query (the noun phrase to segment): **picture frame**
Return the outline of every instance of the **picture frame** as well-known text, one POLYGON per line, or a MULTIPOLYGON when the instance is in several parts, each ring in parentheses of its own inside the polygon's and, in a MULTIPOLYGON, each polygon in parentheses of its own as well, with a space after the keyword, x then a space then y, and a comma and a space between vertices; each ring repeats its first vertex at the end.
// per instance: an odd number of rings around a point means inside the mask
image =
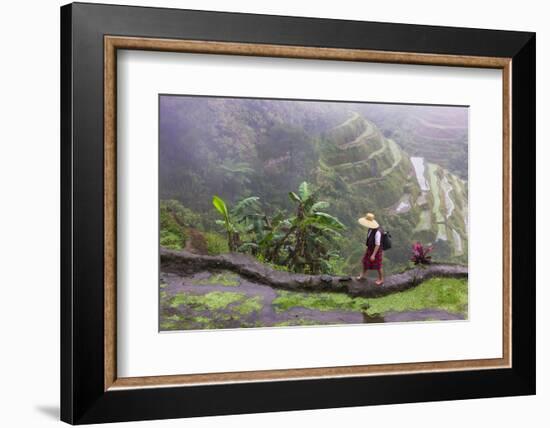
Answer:
POLYGON ((61 7, 61 420, 76 424, 370 405, 535 394, 535 33, 519 32, 198 11, 74 3, 61 7), (125 377, 117 376, 117 228, 117 79, 117 50, 130 50, 398 64, 433 65, 502 69, 503 95, 502 122, 503 160, 494 160, 503 166, 503 285, 502 358, 357 366, 321 367, 165 376, 125 377))

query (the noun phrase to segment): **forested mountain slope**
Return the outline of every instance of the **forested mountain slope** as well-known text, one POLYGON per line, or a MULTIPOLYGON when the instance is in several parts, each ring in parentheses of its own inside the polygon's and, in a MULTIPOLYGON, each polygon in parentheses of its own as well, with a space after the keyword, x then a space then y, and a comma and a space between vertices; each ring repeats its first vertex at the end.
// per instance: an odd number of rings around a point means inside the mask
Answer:
POLYGON ((435 108, 424 115, 420 109, 415 116, 409 112, 406 120, 396 120, 405 117, 399 110, 392 118, 392 110, 386 105, 185 97, 161 97, 160 112, 160 196, 162 200, 175 200, 185 207, 184 222, 195 231, 211 236, 217 232, 223 240, 222 230, 215 223, 217 215, 212 206, 212 195, 219 195, 231 204, 249 196, 258 196, 266 213, 288 212, 293 206, 287 195, 305 181, 318 190, 320 199, 331 203, 327 210, 347 227, 335 245, 340 256, 333 269, 340 272, 357 270, 364 247, 365 231, 356 220, 367 212, 374 212, 384 228, 392 233, 394 246, 386 255, 385 266, 390 272, 405 268, 413 242, 434 243, 434 259, 453 262, 467 262, 467 166, 459 161, 451 161, 444 153, 451 153, 460 159, 464 143, 462 114, 450 108, 440 112, 435 108), (433 142, 426 139, 426 128, 442 130, 429 135, 433 142), (414 125, 414 120, 424 121, 423 127, 414 125))

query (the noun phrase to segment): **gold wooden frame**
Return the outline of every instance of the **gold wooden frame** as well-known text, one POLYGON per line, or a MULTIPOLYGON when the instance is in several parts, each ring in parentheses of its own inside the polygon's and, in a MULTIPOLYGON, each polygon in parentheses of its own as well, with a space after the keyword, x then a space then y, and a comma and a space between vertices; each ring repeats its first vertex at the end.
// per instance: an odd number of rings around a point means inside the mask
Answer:
POLYGON ((511 58, 447 55, 291 46, 221 42, 106 36, 104 40, 104 387, 105 391, 112 389, 226 383, 342 377, 483 369, 511 368, 511 218, 511 185, 512 181, 511 152, 511 58), (503 288, 503 358, 392 364, 234 372, 121 378, 117 377, 116 362, 116 135, 116 53, 118 49, 254 56, 370 62, 452 66, 501 69, 503 85, 503 288))

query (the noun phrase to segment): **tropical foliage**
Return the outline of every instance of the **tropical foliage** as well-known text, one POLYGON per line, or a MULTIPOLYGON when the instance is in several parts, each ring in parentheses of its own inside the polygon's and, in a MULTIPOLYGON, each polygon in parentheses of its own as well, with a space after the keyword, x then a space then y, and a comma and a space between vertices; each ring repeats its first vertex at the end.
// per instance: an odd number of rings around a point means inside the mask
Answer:
POLYGON ((282 211, 271 217, 262 212, 258 197, 248 197, 237 203, 233 208, 229 209, 225 201, 218 196, 214 196, 212 202, 215 208, 222 217, 217 223, 225 228, 229 250, 234 251, 249 252, 265 262, 285 267, 294 272, 314 273, 329 272, 333 270, 331 260, 340 257, 334 249, 339 247, 334 242, 341 237, 340 232, 346 228, 337 218, 324 211, 330 206, 328 202, 318 200, 318 193, 312 189, 307 182, 301 182, 297 192, 289 191, 289 198, 295 204, 291 215, 286 217, 282 211))
POLYGON ((467 109, 390 105, 198 97, 162 96, 160 103, 160 198, 164 201, 176 200, 190 212, 183 213, 184 227, 170 227, 170 218, 165 218, 161 230, 162 245, 174 249, 188 249, 192 243, 190 229, 195 229, 205 236, 209 254, 227 251, 246 252, 273 266, 299 272, 339 272, 347 274, 359 271, 366 231, 357 222, 357 218, 367 212, 374 212, 386 230, 391 232, 394 245, 384 256, 384 268, 389 275, 409 267, 412 242, 433 243, 432 259, 439 262, 468 263, 468 232, 467 133, 467 109), (337 219, 347 228, 324 232, 310 222, 320 224, 322 215, 300 214, 299 188, 304 181, 315 191, 314 198, 331 206, 316 209, 337 219), (310 261, 303 256, 313 248, 314 253, 310 261), (212 209, 213 195, 218 196, 217 208, 212 209), (242 201, 244 211, 239 215, 237 207, 242 201), (421 159, 424 170, 417 169, 421 159))
POLYGON ((419 242, 417 242, 412 245, 412 250, 411 261, 416 265, 425 265, 431 263, 431 256, 428 254, 432 252, 432 246, 425 247, 419 242))

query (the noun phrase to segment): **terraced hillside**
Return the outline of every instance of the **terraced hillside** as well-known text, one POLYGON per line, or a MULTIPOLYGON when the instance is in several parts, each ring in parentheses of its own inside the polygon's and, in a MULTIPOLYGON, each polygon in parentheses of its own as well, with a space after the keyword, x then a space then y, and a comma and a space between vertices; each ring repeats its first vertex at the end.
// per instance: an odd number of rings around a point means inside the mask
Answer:
POLYGON ((375 122, 385 135, 392 138, 412 156, 424 157, 430 162, 440 165, 464 179, 467 179, 468 163, 468 109, 462 108, 435 106, 412 106, 404 105, 398 106, 392 105, 384 106, 367 104, 362 109, 362 113, 375 122))
POLYGON ((330 198, 338 216, 346 221, 351 227, 348 233, 350 240, 344 252, 351 262, 359 257, 363 249, 361 240, 356 238, 365 232, 356 222, 357 213, 373 211, 393 236, 394 248, 386 254, 390 262, 390 270, 406 262, 412 242, 419 240, 425 243, 435 243, 434 257, 441 260, 467 262, 467 187, 462 179, 434 163, 425 162, 424 158, 416 157, 411 158, 393 139, 385 137, 376 125, 357 112, 351 112, 350 117, 344 122, 325 133, 320 141, 321 164, 318 182, 330 198))
POLYGON ((388 274, 407 268, 412 242, 434 243, 434 259, 449 262, 467 262, 467 138, 467 108, 431 106, 279 100, 241 99, 178 96, 162 98, 160 144, 160 198, 164 201, 175 201, 182 206, 188 223, 184 229, 175 226, 161 236, 161 243, 184 247, 193 236, 198 246, 214 253, 227 249, 226 233, 212 204, 213 195, 219 196, 231 206, 248 197, 256 196, 261 206, 259 210, 270 218, 291 218, 295 209, 295 201, 289 198, 289 191, 297 190, 303 181, 317 191, 319 200, 331 203, 327 210, 346 226, 342 233, 326 250, 332 253, 331 272, 348 274, 359 270, 366 231, 357 224, 357 218, 367 212, 373 211, 393 237, 393 248, 385 254, 384 267, 388 274), (180 228, 187 237, 187 241, 176 233, 180 228))

